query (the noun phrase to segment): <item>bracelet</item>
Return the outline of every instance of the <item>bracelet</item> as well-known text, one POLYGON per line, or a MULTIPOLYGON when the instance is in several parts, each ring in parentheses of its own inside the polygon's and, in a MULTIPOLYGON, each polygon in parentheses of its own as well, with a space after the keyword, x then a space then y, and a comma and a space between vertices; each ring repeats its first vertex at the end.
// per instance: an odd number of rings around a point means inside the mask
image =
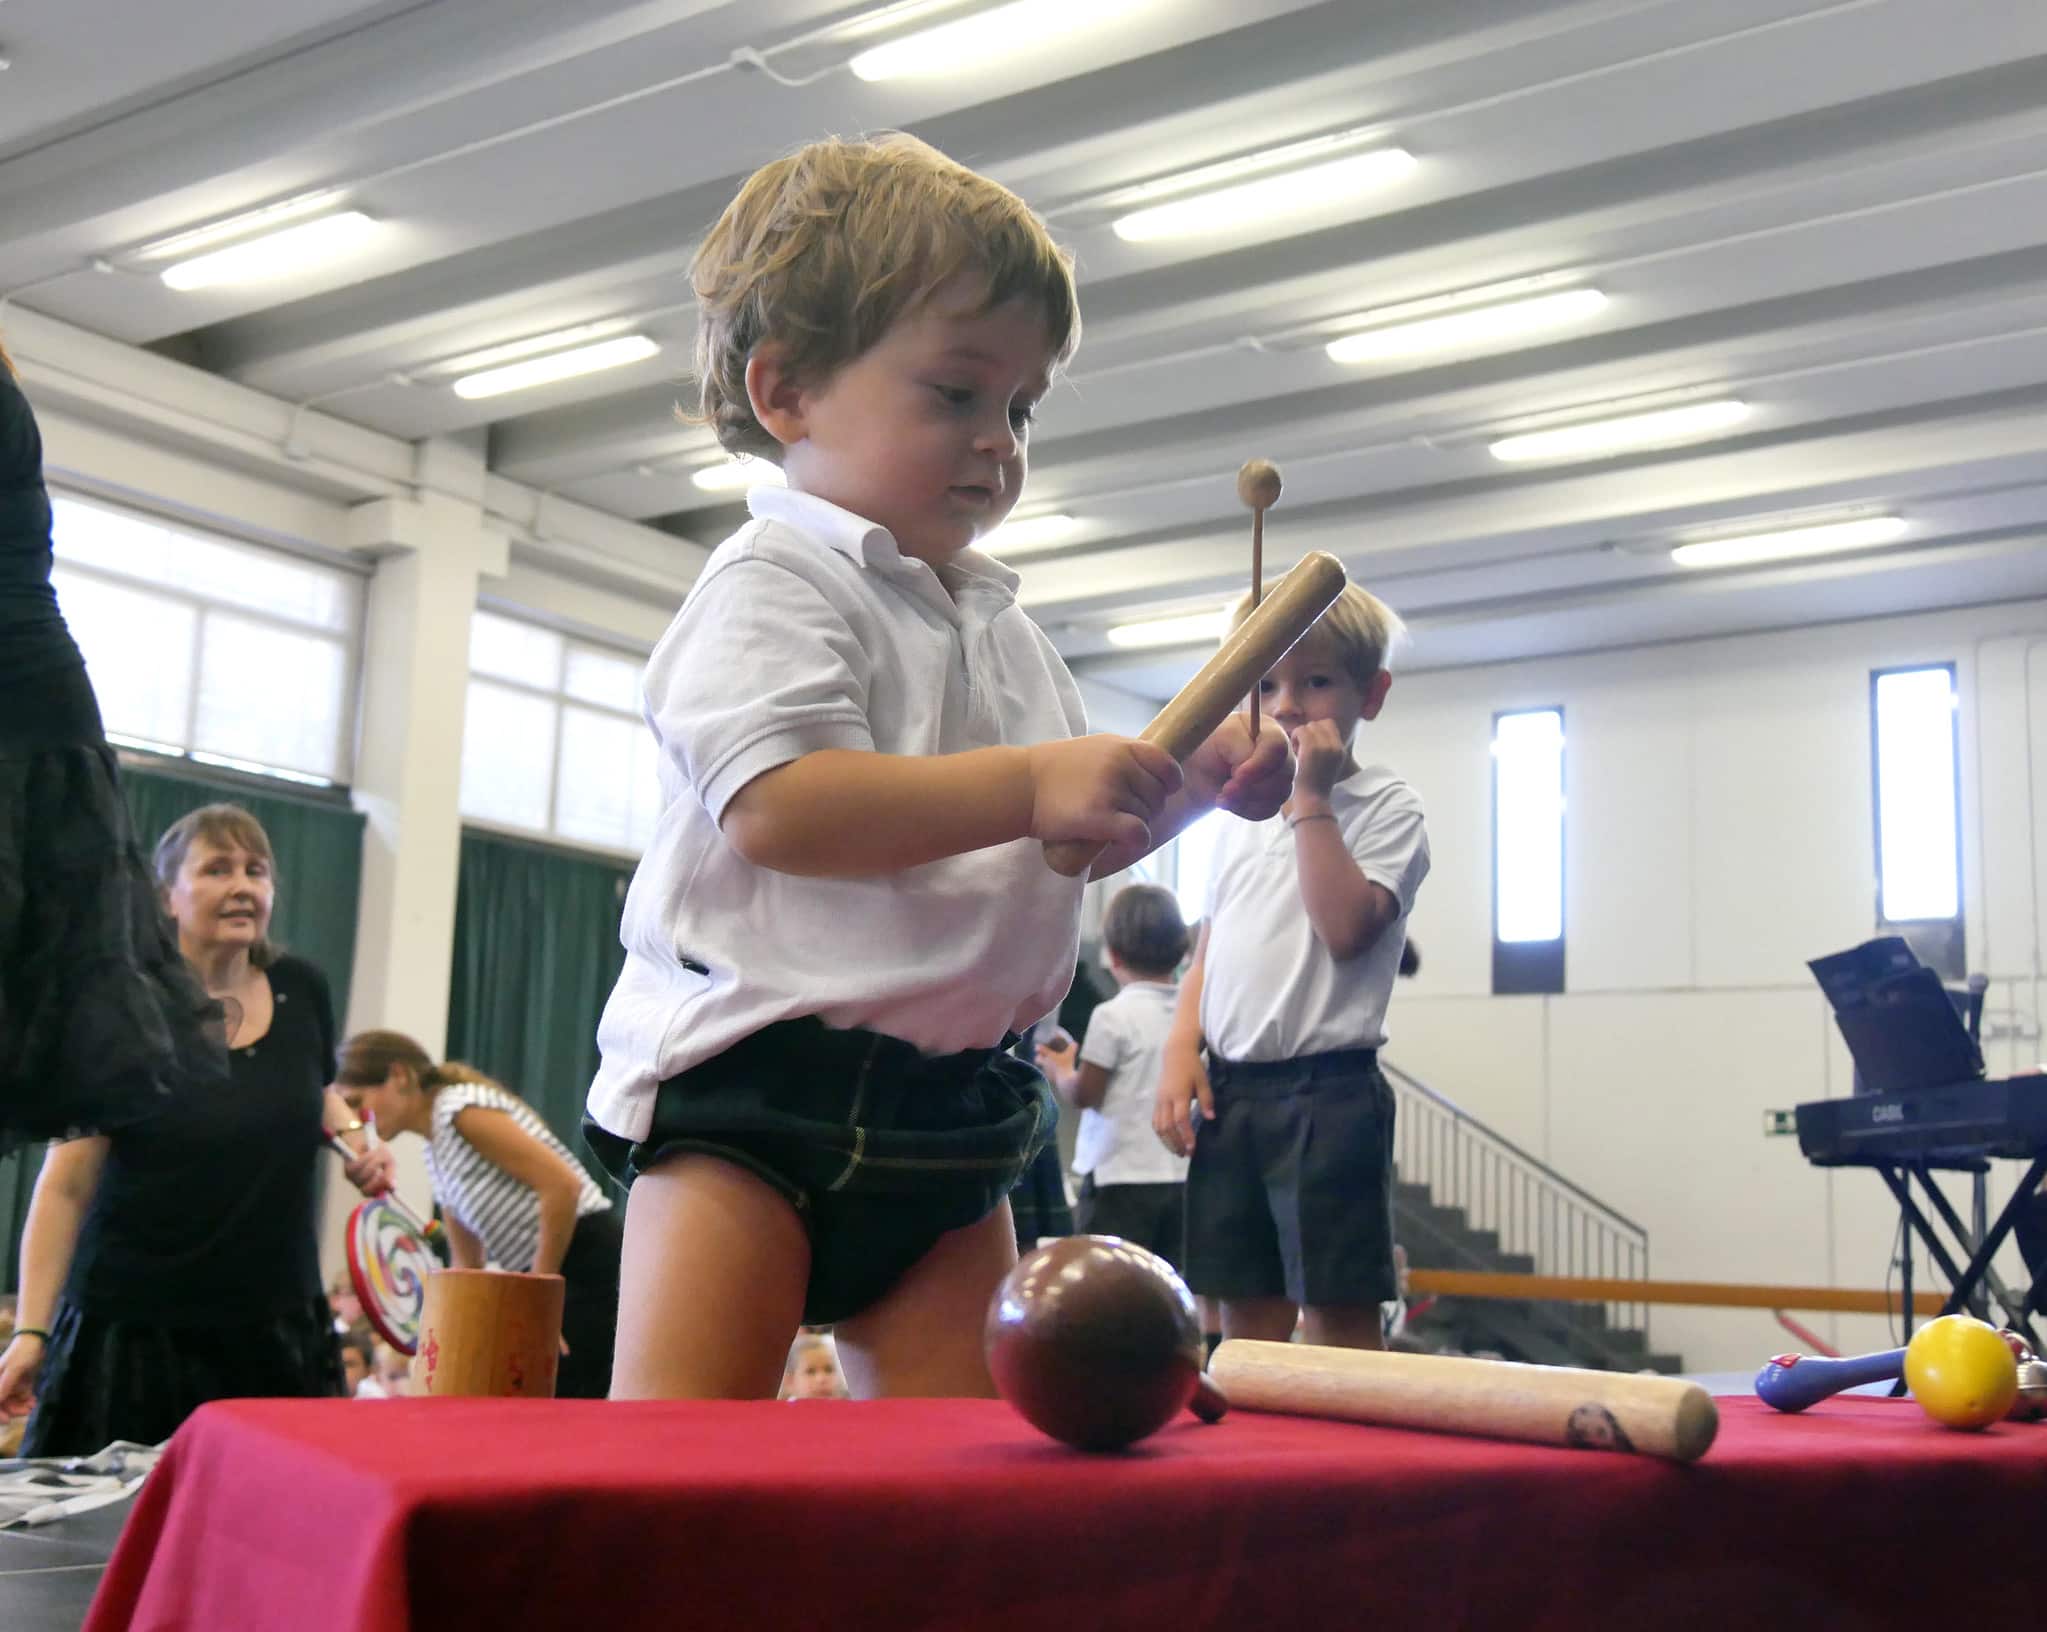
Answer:
POLYGON ((24 1336, 32 1336, 41 1340, 47 1348, 50 1335, 48 1331, 44 1329, 26 1326, 17 1326, 11 1334, 9 1340, 24 1336))
POLYGON ((1337 816, 1332 812, 1318 812, 1304 815, 1289 817, 1286 823, 1287 829, 1291 831, 1303 823, 1320 820, 1337 821, 1337 816))

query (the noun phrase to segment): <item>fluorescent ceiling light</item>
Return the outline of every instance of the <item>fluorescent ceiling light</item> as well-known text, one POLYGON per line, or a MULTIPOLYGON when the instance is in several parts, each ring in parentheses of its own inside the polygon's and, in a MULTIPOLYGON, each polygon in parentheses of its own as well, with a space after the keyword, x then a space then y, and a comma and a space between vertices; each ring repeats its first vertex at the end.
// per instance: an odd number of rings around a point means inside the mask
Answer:
POLYGON ((1416 320, 1388 323, 1343 335, 1329 342, 1325 350, 1332 361, 1347 364, 1404 358, 1428 353, 1483 346, 1588 319, 1606 306, 1608 297, 1596 289, 1580 288, 1448 312, 1416 320))
MULTIPOLYGON (((1115 234, 1129 242, 1145 242, 1198 234, 1217 234, 1307 211, 1328 209, 1406 176, 1417 163, 1405 150, 1388 146, 1200 191, 1120 216, 1112 223, 1115 234)), ((1179 179, 1198 184, 1199 171, 1179 179)))
POLYGON ((1145 648, 1219 641, 1227 629, 1228 614, 1225 608, 1208 612, 1172 616, 1113 626, 1107 632, 1107 638, 1112 645, 1123 648, 1145 648))
POLYGON ((1750 415, 1750 405, 1737 400, 1726 399, 1578 424, 1506 437, 1491 444, 1491 454, 1502 461, 1517 462, 1608 454, 1681 442, 1730 428, 1750 415))
POLYGON ((162 282, 180 292, 229 283, 256 282, 304 270, 358 247, 378 225, 360 211, 344 211, 276 229, 172 264, 161 272, 162 282))
POLYGON ((1684 543, 1671 548, 1671 558, 1676 565, 1688 568, 1730 566, 1824 554, 1894 542, 1909 530, 1909 523, 1897 516, 1881 515, 1684 543))
POLYGON ((656 355, 661 348, 648 336, 632 334, 463 376, 452 383, 455 394, 469 400, 486 398, 636 362, 656 355))
POLYGON ((700 468, 691 473, 691 482, 700 490, 712 493, 738 492, 759 485, 786 486, 786 477, 780 466, 768 460, 754 457, 736 457, 722 462, 700 468))
POLYGON ((136 258, 150 261, 184 259, 213 246, 268 233, 291 221, 328 212, 338 206, 344 195, 340 189, 324 189, 299 196, 149 243, 136 252, 136 258))
POLYGON ((1071 515, 1060 513, 1047 513, 1021 518, 1010 517, 994 534, 982 541, 982 548, 1001 554, 1015 555, 1056 546, 1080 531, 1081 523, 1071 515))
POLYGON ((931 74, 949 73, 1000 60, 1024 47, 1036 48, 1054 41, 1060 36, 1096 26, 1129 6, 1130 0, 1014 0, 866 49, 849 60, 852 73, 869 82, 931 74))
POLYGON ((459 356, 436 365, 435 372, 456 375, 471 374, 525 358, 584 345, 617 333, 623 325, 616 320, 585 324, 495 346, 459 356))

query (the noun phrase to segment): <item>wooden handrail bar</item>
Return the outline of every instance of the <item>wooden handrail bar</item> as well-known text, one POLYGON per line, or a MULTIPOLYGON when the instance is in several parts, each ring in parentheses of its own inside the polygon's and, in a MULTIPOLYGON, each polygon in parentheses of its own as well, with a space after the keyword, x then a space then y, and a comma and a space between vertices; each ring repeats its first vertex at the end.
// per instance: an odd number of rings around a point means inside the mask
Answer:
MULTIPOLYGON (((1755 1285, 1594 1277, 1567 1277, 1415 1268, 1409 1275, 1411 1292, 1438 1296, 1519 1300, 1664 1304, 1878 1314, 1898 1314, 1901 1302, 1897 1293, 1845 1288, 1755 1285)), ((1913 1314, 1924 1316, 1939 1315, 1945 1298, 1938 1292, 1915 1292, 1913 1314)))

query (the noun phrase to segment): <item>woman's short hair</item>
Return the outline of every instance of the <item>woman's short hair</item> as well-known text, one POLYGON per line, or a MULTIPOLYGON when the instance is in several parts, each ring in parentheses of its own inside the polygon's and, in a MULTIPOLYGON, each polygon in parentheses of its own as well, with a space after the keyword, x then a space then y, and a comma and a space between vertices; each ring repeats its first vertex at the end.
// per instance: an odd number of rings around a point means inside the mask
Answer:
MULTIPOLYGON (((275 883, 278 874, 273 849, 261 822, 243 806, 224 802, 199 807, 172 823, 156 841, 151 866, 160 892, 166 896, 175 883, 193 844, 202 840, 216 847, 241 849, 266 864, 275 883)), ((265 967, 275 960, 279 950, 265 938, 251 948, 250 961, 257 968, 265 967)))

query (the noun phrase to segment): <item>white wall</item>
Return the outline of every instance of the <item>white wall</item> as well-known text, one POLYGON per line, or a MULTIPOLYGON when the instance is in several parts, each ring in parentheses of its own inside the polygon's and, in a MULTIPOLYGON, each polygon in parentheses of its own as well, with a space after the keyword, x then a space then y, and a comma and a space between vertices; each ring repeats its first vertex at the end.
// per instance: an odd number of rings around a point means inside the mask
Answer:
MULTIPOLYGON (((1876 928, 1868 682, 1872 668, 1954 661, 1961 691, 1965 900, 1970 968, 1991 975, 1985 1051, 1997 1074, 2040 1058, 2042 880, 2038 814, 2047 797, 2047 601, 1568 658, 1401 676, 1359 754, 1395 766, 1419 788, 1429 809, 1434 866, 1412 923, 1424 968, 1394 999, 1388 1057, 1649 1229, 1653 1273, 1664 1278, 1881 1288, 1897 1213, 1874 1174, 1810 1168, 1791 1139, 1763 1137, 1763 1111, 1849 1091, 1849 1065, 1804 960, 1867 940, 1876 928), (1567 993, 1556 997, 1491 997, 1490 731, 1496 710, 1559 704, 1566 710, 1567 993)), ((1654 1341, 1696 1369, 1748 1369, 1793 1343, 1766 1312, 1665 1308, 1653 1316, 1654 1341)), ((1846 1350, 1887 1347, 1881 1317, 1798 1317, 1846 1350)), ((2007 1163, 1992 1185, 1995 1207, 2016 1175, 2007 1163)))

